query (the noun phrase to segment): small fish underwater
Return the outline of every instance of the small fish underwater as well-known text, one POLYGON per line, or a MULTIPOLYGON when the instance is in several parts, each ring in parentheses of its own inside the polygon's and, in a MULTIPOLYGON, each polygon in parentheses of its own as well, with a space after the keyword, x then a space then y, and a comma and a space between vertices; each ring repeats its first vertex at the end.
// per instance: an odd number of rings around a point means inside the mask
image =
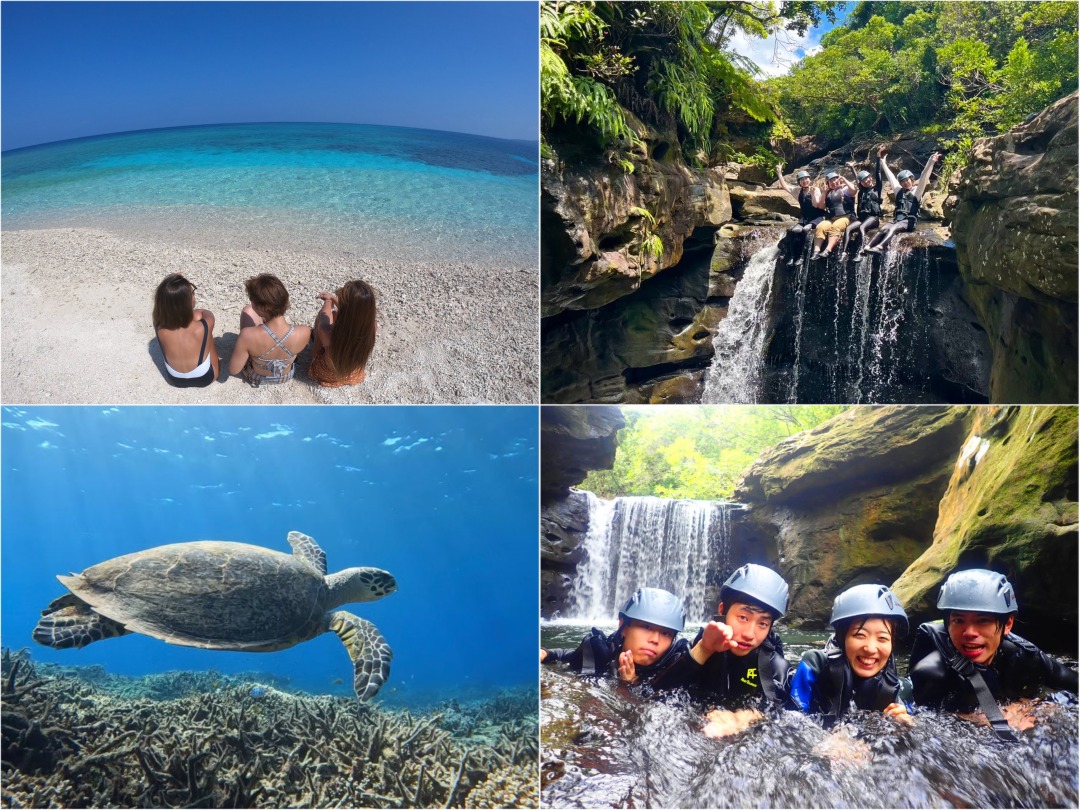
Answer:
POLYGON ((535 667, 523 654, 535 644, 519 623, 534 612, 536 572, 536 412, 514 408, 326 409, 271 407, 3 408, 3 544, 0 807, 536 807, 539 802, 538 700, 535 667), (433 633, 472 626, 503 639, 447 658, 433 633), (269 474, 288 464, 288 482, 269 474))

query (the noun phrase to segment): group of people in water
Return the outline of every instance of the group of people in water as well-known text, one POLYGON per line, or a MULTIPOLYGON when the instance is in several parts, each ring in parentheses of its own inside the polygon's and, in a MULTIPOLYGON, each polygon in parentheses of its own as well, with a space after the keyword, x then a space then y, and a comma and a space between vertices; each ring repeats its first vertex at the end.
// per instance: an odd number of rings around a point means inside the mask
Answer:
POLYGON ((1015 592, 1005 575, 982 568, 954 572, 943 584, 936 604, 943 619, 921 624, 915 634, 906 678, 899 676, 893 649, 909 630, 905 608, 886 585, 861 583, 836 596, 829 623, 834 631, 822 650, 808 650, 796 668, 789 664, 773 624, 787 612, 789 587, 780 575, 767 567, 749 563, 737 569, 721 586, 717 616, 700 630, 692 643, 678 636, 685 626, 685 611, 678 597, 663 589, 642 587, 632 595, 619 613, 619 629, 607 635, 595 627, 576 649, 541 649, 541 663, 563 662, 582 675, 611 676, 628 685, 647 684, 651 695, 682 687, 721 706, 708 714, 704 733, 718 737, 741 731, 771 710, 787 709, 818 716, 828 728, 853 709, 877 711, 904 725, 915 723, 919 706, 961 713, 981 710, 1000 739, 1016 739, 998 704, 1036 695, 1041 687, 1078 693, 1078 671, 1070 669, 1012 631, 1018 608, 1015 592))
MULTIPOLYGON (((261 274, 245 281, 249 302, 241 312, 239 333, 228 364, 228 375, 237 375, 254 387, 287 382, 294 377, 297 356, 311 344, 310 379, 324 387, 355 386, 365 379, 365 368, 374 346, 376 327, 376 305, 374 289, 362 280, 349 281, 334 293, 322 292, 317 297, 323 304, 312 326, 290 324, 285 315, 290 306, 289 295, 282 281, 272 274, 261 274)), ((210 310, 196 308, 196 285, 177 272, 166 277, 156 289, 152 320, 163 355, 167 382, 177 387, 207 387, 221 376, 219 356, 213 338, 215 318, 210 310)))
POLYGON ((915 230, 922 199, 936 163, 942 158, 937 151, 928 159, 918 180, 906 169, 895 176, 886 162, 887 146, 878 149, 874 171, 856 171, 856 163, 846 163, 854 178, 850 180, 833 170, 826 172, 823 185, 813 184, 810 173, 804 170, 797 173, 795 187, 785 181, 782 163, 775 167, 781 187, 795 198, 800 210, 800 220, 780 242, 785 249, 788 264, 797 264, 805 251, 806 238, 813 232, 813 249, 811 260, 825 259, 834 253, 838 244, 840 261, 846 261, 851 240, 857 239, 859 246, 854 258, 857 262, 867 253, 880 254, 898 232, 915 230), (895 204, 894 221, 882 223, 884 178, 888 180, 895 204))

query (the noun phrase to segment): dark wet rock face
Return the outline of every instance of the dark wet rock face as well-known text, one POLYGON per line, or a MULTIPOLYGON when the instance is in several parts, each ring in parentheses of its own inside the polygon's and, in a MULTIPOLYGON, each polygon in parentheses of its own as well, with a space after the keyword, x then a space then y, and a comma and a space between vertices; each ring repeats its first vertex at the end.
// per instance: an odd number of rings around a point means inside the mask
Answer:
POLYGON ((951 221, 967 295, 992 341, 991 401, 1005 403, 1077 402, 1078 209, 1077 97, 1075 93, 1046 108, 1032 120, 1001 136, 977 140, 970 163, 950 178, 949 194, 944 211, 951 221))
POLYGON ((582 544, 589 527, 589 508, 588 497, 585 492, 571 490, 565 497, 541 505, 541 614, 548 617, 557 612, 563 613, 570 601, 571 588, 576 570, 583 561, 584 554, 582 544))
POLYGON ((759 401, 817 403, 983 403, 988 399, 991 353, 988 338, 965 299, 954 252, 930 231, 897 236, 885 257, 872 257, 860 262, 833 259, 777 268, 773 334, 765 359, 766 375, 759 401))
POLYGON ((624 426, 625 420, 620 409, 613 407, 578 408, 565 408, 545 406, 541 410, 541 502, 548 503, 567 496, 571 487, 581 482, 590 470, 609 469, 613 466, 617 444, 617 431, 624 426))

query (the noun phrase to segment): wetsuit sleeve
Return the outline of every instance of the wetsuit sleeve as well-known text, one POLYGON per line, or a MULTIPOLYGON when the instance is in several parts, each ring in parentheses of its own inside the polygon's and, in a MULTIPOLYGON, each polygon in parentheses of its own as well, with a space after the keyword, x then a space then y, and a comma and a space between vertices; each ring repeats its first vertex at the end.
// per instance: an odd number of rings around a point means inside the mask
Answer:
POLYGON ((695 661, 687 648, 686 652, 682 654, 668 667, 654 676, 650 683, 651 687, 656 690, 666 690, 687 687, 697 684, 704 671, 704 666, 695 661))
POLYGON ((880 197, 882 191, 884 179, 881 168, 881 158, 878 157, 875 164, 875 189, 880 197))
POLYGON ((909 672, 914 702, 918 705, 940 708, 949 690, 949 683, 951 670, 940 653, 935 650, 924 656, 909 672))
POLYGON ((813 687, 817 674, 804 659, 799 665, 791 682, 789 691, 791 702, 796 708, 804 713, 810 714, 813 687))
POLYGON ((1040 651, 1043 666, 1046 672, 1044 684, 1051 689, 1063 689, 1076 694, 1078 690, 1078 671, 1070 668, 1053 658, 1040 651))
POLYGON ((548 654, 543 664, 566 663, 573 671, 580 672, 582 668, 583 654, 584 644, 589 643, 587 637, 578 648, 572 650, 568 649, 557 649, 545 648, 548 654))

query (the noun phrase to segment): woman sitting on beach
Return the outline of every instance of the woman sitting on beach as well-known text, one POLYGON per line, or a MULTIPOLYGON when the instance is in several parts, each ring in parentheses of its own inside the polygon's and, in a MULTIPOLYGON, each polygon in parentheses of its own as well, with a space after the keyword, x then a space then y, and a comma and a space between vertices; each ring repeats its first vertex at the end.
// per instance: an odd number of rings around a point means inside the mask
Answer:
POLYGON ((314 342, 309 376, 326 388, 360 384, 365 378, 365 368, 374 346, 376 327, 376 305, 374 289, 361 279, 348 282, 335 293, 321 292, 317 297, 323 301, 322 309, 316 317, 314 329, 314 342))
POLYGON ((307 345, 311 337, 311 328, 289 324, 284 316, 289 306, 289 294, 282 282, 272 274, 261 274, 246 281, 245 286, 251 303, 242 310, 239 335, 229 363, 229 374, 240 374, 244 380, 253 386, 281 383, 292 379, 295 369, 294 359, 307 345))
POLYGON ((178 272, 165 277, 156 290, 152 318, 157 338, 165 360, 166 380, 175 387, 207 387, 217 378, 219 373, 219 359, 212 335, 215 321, 213 313, 208 310, 194 308, 196 287, 178 272))

